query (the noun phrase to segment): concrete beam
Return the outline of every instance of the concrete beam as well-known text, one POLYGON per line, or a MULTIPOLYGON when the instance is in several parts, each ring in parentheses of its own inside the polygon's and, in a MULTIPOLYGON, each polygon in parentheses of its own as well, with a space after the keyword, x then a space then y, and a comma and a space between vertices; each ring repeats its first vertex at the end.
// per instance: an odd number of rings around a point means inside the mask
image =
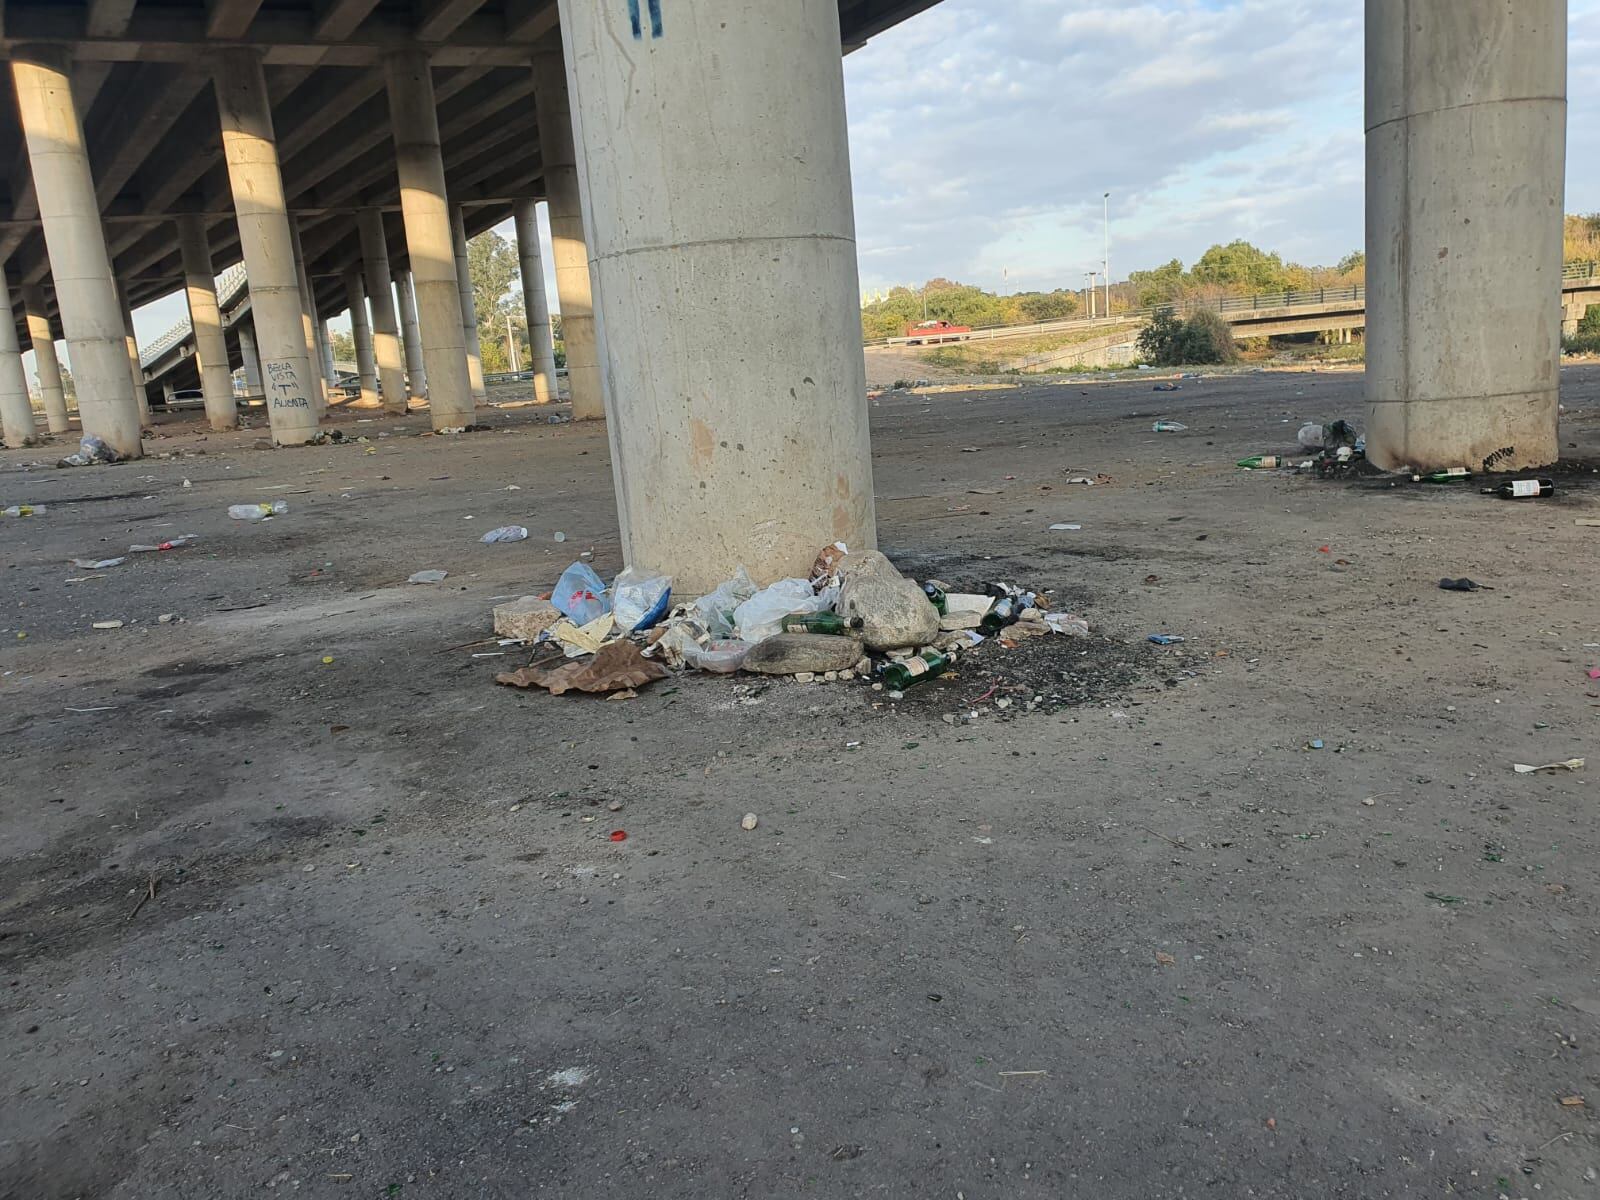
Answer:
POLYGON ((559 21, 558 0, 506 0, 505 20, 507 40, 515 42, 534 42, 556 27, 559 21))
POLYGON ((205 30, 207 38, 232 40, 243 38, 262 5, 262 0, 208 0, 205 30))
POLYGON ((335 41, 350 38, 377 6, 379 0, 320 0, 312 29, 313 36, 322 41, 335 41))
POLYGON ((426 43, 442 42, 449 38, 466 20, 483 6, 483 0, 431 0, 417 22, 415 33, 416 40, 426 43))
POLYGON ((90 0, 86 17, 85 28, 88 36, 111 38, 120 37, 125 33, 132 16, 137 0, 90 0))

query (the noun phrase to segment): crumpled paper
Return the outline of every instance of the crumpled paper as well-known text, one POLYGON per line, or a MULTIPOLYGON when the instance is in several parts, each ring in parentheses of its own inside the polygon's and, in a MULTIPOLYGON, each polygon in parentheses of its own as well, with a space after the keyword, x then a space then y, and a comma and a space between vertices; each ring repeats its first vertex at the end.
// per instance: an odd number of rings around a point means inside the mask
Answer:
POLYGON ((587 661, 566 661, 558 663, 537 663, 512 672, 503 672, 496 676, 496 683, 522 688, 541 687, 556 696, 574 690, 590 693, 605 693, 641 687, 668 676, 669 672, 663 665, 644 658, 638 646, 631 641, 619 640, 603 647, 587 661))

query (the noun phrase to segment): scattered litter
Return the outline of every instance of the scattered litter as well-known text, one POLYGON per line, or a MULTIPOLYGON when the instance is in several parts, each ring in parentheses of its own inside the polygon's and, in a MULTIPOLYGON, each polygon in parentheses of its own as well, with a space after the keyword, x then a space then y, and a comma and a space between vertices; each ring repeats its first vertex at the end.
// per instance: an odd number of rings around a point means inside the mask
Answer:
POLYGON ((1582 527, 1600 527, 1600 519, 1594 518, 1574 518, 1574 525, 1582 527))
POLYGON ((80 569, 93 570, 107 569, 123 564, 126 560, 125 556, 96 560, 95 559, 75 558, 71 560, 72 564, 80 569))
POLYGON ((1588 678, 1592 680, 1600 680, 1600 668, 1592 668, 1587 671, 1588 678))
POLYGON ((1561 1106, 1572 1108, 1581 1108, 1586 1106, 1586 1102, 1584 1097, 1580 1095, 1570 1095, 1561 1098, 1559 1102, 1561 1106))
POLYGON ((129 553, 163 552, 187 546, 198 540, 198 535, 189 534, 155 544, 137 544, 129 546, 129 553))
POLYGON ((285 514, 289 511, 287 502, 280 500, 250 504, 238 504, 230 506, 227 511, 230 518, 249 522, 261 521, 285 514))
POLYGON ((25 517, 37 515, 42 515, 48 511, 47 506, 43 505, 12 505, 0 511, 0 515, 11 517, 25 517))
POLYGON ((1171 382, 1166 382, 1157 384, 1152 387, 1152 391, 1159 392, 1175 392, 1182 389, 1179 384, 1171 382))
POLYGON ((176 613, 165 613, 158 616, 158 624, 169 624, 179 619, 176 613))
POLYGON ((497 675, 496 682, 521 688, 542 687, 557 696, 571 690, 597 693, 641 687, 669 675, 666 667, 643 656, 638 646, 631 641, 619 640, 603 646, 586 662, 569 661, 537 663, 518 670, 497 675))
POLYGON ((554 535, 553 540, 558 543, 563 543, 567 540, 567 536, 564 532, 558 531, 554 535))
POLYGON ((1172 954, 1162 951, 1155 951, 1155 959, 1158 965, 1165 966, 1172 966, 1176 965, 1176 958, 1172 954))
POLYGON ((1151 643, 1162 646, 1182 644, 1187 640, 1183 635, 1159 634, 1150 634, 1147 639, 1151 643))
POLYGON ((323 656, 320 662, 324 665, 332 665, 335 661, 334 656, 323 656))
POLYGON ((1317 750, 1321 750, 1325 748, 1324 740, 1320 738, 1316 738, 1309 741, 1307 745, 1307 749, 1317 750))
POLYGON ((436 584, 444 581, 448 575, 447 571, 435 569, 426 569, 416 572, 408 577, 408 583, 415 584, 436 584))
POLYGON ((1437 586, 1442 590, 1465 592, 1474 592, 1480 590, 1483 586, 1469 578, 1463 577, 1458 579, 1442 578, 1437 586))
POLYGON ((119 619, 96 621, 91 627, 96 630, 113 630, 123 628, 125 623, 119 619))
POLYGON ((98 436, 87 435, 82 438, 78 451, 59 460, 57 467, 72 467, 85 466, 97 463, 117 463, 122 457, 98 436))
POLYGON ((567 658, 572 658, 595 653, 603 647, 612 634, 615 624, 614 616, 610 613, 604 613, 580 627, 568 619, 561 620, 550 627, 549 638, 562 644, 567 658))
POLYGON ((89 714, 106 711, 114 711, 119 706, 72 707, 67 706, 64 711, 77 714, 89 714))
POLYGON ((609 835, 609 840, 614 843, 619 843, 625 841, 628 836, 625 830, 618 829, 612 831, 609 835))
POLYGON ((526 527, 513 525, 499 527, 490 531, 481 537, 480 541, 485 544, 491 544, 522 541, 528 538, 529 533, 526 527))
POLYGON ((1049 526, 1049 531, 1078 531, 1083 528, 1081 524, 1069 523, 1060 523, 1049 526))
POLYGON ((590 566, 580 561, 572 564, 563 572, 552 594, 552 602, 559 611, 577 624, 585 625, 612 610, 612 600, 604 582, 590 566))
POLYGON ((1577 771, 1583 768, 1586 760, 1580 757, 1536 766, 1518 763, 1513 764, 1514 771, 1519 774, 1528 774, 1565 771, 1577 771))
POLYGON ((667 613, 671 599, 671 577, 628 567, 613 580, 611 589, 613 608, 619 633, 642 632, 655 626, 667 613))
POLYGON ((1157 433, 1166 432, 1182 432, 1188 429, 1187 425, 1180 422, 1169 420, 1158 420, 1152 427, 1152 431, 1157 433))
POLYGON ((752 647, 748 642, 732 639, 711 641, 702 645, 697 643, 693 644, 682 653, 682 662, 691 668, 717 674, 732 674, 739 670, 752 647))
POLYGON ((751 831, 757 828, 758 824, 758 816, 754 812, 745 814, 740 823, 742 829, 746 831, 751 831))

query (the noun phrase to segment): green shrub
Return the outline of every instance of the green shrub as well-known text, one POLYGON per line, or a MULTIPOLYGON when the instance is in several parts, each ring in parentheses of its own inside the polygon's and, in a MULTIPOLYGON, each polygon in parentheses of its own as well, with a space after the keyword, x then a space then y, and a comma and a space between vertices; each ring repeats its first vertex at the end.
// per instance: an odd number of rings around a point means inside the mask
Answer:
POLYGON ((1216 312, 1208 309, 1197 309, 1186 321, 1180 321, 1171 309, 1160 309, 1138 337, 1138 346, 1142 360, 1154 366, 1205 365, 1234 363, 1240 358, 1230 325, 1216 312))

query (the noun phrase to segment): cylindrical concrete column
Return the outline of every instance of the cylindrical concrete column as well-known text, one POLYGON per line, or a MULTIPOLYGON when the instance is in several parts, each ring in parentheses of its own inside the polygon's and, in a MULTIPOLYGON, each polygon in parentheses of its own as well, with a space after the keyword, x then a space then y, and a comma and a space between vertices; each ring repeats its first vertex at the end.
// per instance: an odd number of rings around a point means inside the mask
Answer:
POLYGON ((225 338, 215 286, 215 279, 205 219, 194 214, 178 217, 178 228, 188 310, 194 334, 195 354, 210 429, 221 431, 237 427, 237 415, 225 338))
POLYGON ((1518 470, 1557 460, 1566 102, 1567 0, 1366 0, 1367 248, 1367 457, 1383 468, 1518 470))
POLYGON ((535 97, 552 244, 553 265, 561 316, 568 383, 574 419, 603 419, 607 411, 605 379, 601 375, 594 319, 594 293, 569 98, 567 77, 559 43, 548 38, 534 56, 535 97))
POLYGON ((373 350, 382 400, 386 411, 401 413, 407 412, 408 402, 404 379, 405 372, 391 282, 391 275, 382 211, 368 208, 357 215, 366 289, 371 308, 373 350))
POLYGON ((0 432, 7 447, 15 449, 29 444, 36 435, 36 424, 22 360, 22 353, 16 332, 15 314, 11 302, 9 284, 0 265, 0 432))
POLYGON ((403 348, 409 383, 410 394, 419 398, 425 398, 428 393, 422 351, 421 338, 412 280, 409 270, 394 273, 394 285, 399 304, 403 335, 403 348))
POLYGON ((127 361, 126 338, 80 120, 71 92, 69 60, 58 48, 12 47, 11 69, 63 330, 70 349, 83 432, 97 435, 126 458, 142 456, 140 410, 133 393, 127 361))
POLYGON ((537 221, 537 200, 528 199, 517 203, 514 215, 521 267, 525 312, 528 327, 535 402, 542 405, 558 398, 558 386, 537 221))
POLYGON ((331 399, 333 390, 336 384, 336 374, 332 354, 332 347, 326 320, 318 320, 315 326, 316 346, 318 353, 318 366, 321 372, 331 399))
POLYGON ((311 368, 291 231, 261 59, 252 49, 221 49, 215 79, 224 148, 251 297, 252 317, 262 362, 268 414, 274 442, 281 445, 303 444, 318 437, 317 403, 322 389, 311 368))
POLYGON ((316 338, 317 317, 314 292, 304 254, 298 218, 290 213, 289 224, 297 282, 299 288, 303 331, 305 336, 307 360, 314 377, 313 386, 314 408, 319 422, 325 413, 331 390, 321 369, 320 356, 316 338))
POLYGON ((475 403, 486 403, 487 395, 481 359, 481 349, 474 293, 470 272, 468 244, 463 209, 458 204, 451 209, 452 240, 463 323, 463 337, 469 380, 475 403))
POLYGON ((263 395, 262 376, 258 345, 254 334, 253 323, 246 323, 239 326, 238 331, 246 396, 253 397, 263 395))
POLYGON ((474 403, 463 344, 463 326, 432 81, 426 55, 420 51, 403 51, 392 56, 386 63, 389 102, 409 261, 415 290, 432 425, 435 430, 461 429, 473 422, 474 403))
POLYGON ((360 270, 352 268, 345 273, 345 284, 360 390, 360 402, 363 407, 376 406, 379 402, 377 373, 363 279, 360 270))
POLYGON ((52 434, 68 431, 70 421, 53 331, 47 315, 43 290, 37 284, 21 288, 21 294, 30 343, 35 355, 35 367, 48 429, 52 434))
POLYGON ((119 289, 119 295, 124 332, 125 350, 130 378, 143 426, 151 425, 151 413, 148 394, 134 327, 131 306, 126 297, 119 289))
POLYGON ((670 572, 688 595, 723 580, 742 562, 759 581, 806 573, 819 547, 838 540, 863 549, 875 546, 875 518, 838 12, 836 0, 788 0, 779 6, 712 0, 669 10, 663 36, 635 42, 625 6, 562 0, 560 12, 570 63, 598 310, 603 373, 611 383, 609 431, 625 561, 638 568, 670 572), (668 330, 694 330, 693 337, 662 336, 668 330))

